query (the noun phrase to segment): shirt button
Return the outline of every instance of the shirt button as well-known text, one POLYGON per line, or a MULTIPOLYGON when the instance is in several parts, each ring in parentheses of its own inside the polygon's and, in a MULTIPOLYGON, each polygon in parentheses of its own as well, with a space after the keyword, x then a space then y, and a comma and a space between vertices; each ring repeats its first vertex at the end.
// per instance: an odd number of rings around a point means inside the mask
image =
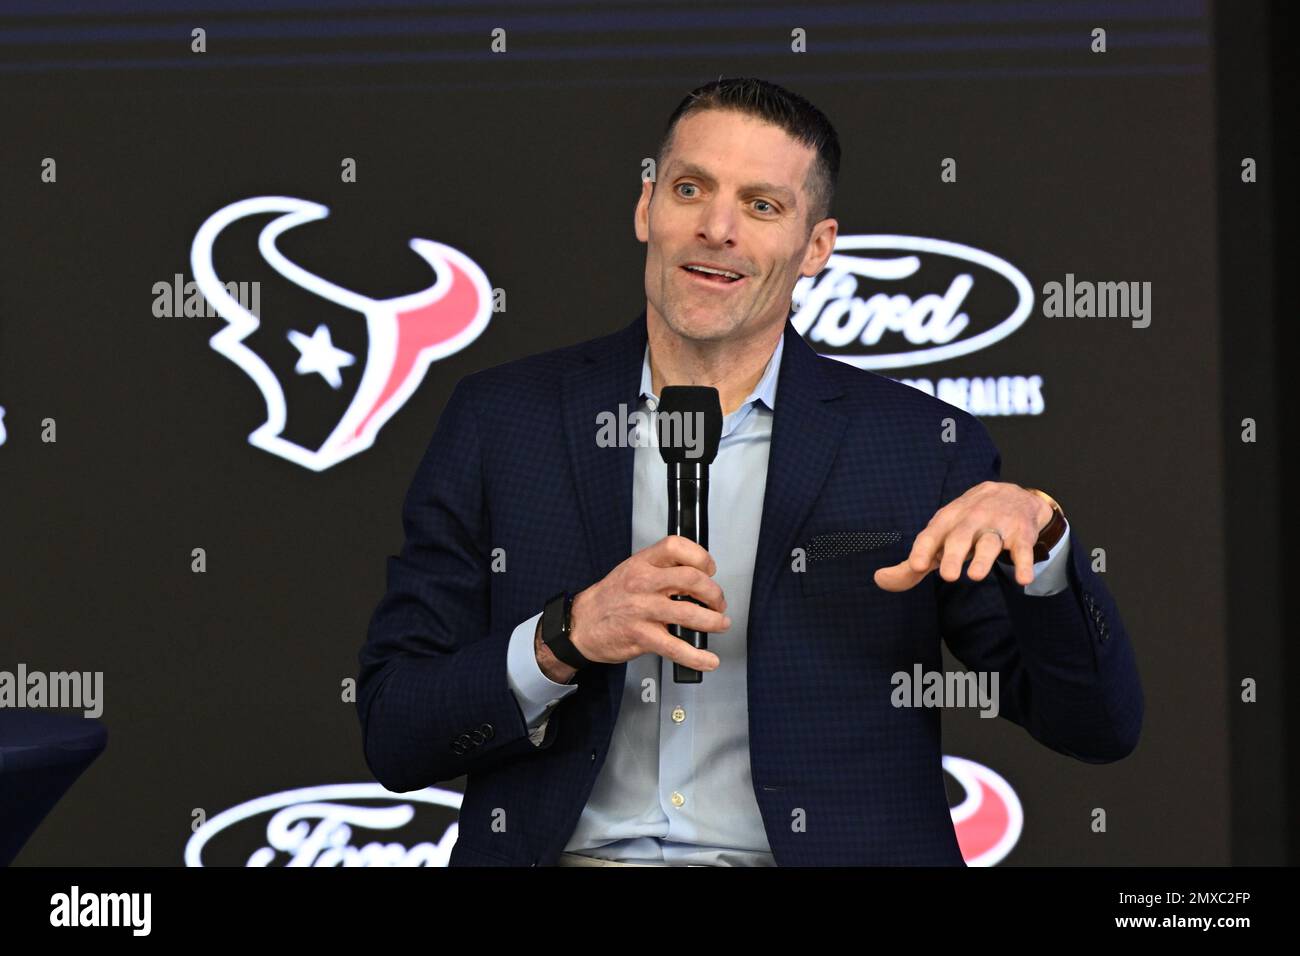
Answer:
POLYGON ((657 406, 657 399, 653 397, 648 397, 646 401, 647 401, 647 405, 650 410, 656 410, 657 406))
POLYGON ((679 705, 672 710, 671 715, 672 720, 677 723, 680 723, 684 721, 686 717, 686 711, 679 705))
POLYGON ((671 801, 674 807, 679 808, 683 806, 685 802, 685 798, 680 792, 674 791, 671 796, 671 801))

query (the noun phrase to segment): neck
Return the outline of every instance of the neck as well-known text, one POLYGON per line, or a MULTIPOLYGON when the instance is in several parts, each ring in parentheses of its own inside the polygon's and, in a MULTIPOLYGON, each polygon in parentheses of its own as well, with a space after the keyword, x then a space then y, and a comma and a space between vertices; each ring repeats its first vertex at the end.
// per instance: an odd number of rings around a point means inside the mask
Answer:
POLYGON ((758 383, 784 331, 784 324, 742 340, 702 341, 686 339, 674 333, 663 324, 651 322, 648 327, 649 357, 653 392, 658 396, 666 385, 688 385, 711 386, 718 389, 723 415, 729 415, 738 408, 758 383))

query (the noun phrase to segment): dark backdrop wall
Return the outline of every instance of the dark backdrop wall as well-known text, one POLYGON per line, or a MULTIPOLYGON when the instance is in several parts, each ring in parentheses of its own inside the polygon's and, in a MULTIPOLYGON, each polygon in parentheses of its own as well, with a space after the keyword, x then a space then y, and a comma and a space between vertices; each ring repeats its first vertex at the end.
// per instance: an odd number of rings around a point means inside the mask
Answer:
MULTIPOLYGON (((643 250, 631 228, 642 168, 671 110, 688 90, 721 74, 764 76, 812 99, 837 125, 845 153, 836 208, 841 237, 907 237, 866 250, 843 243, 844 262, 918 256, 915 275, 891 281, 843 266, 858 283, 841 304, 883 295, 941 295, 969 274, 968 332, 1006 331, 983 349, 936 361, 880 358, 920 349, 896 331, 869 347, 818 340, 831 315, 796 313, 817 348, 933 390, 983 416, 1002 452, 1005 478, 1052 491, 1089 549, 1105 549, 1106 573, 1136 647, 1149 707, 1140 749, 1118 765, 1087 766, 1046 750, 1009 722, 946 715, 944 753, 987 765, 1010 784, 1023 807, 1024 827, 1005 863, 1221 864, 1229 861, 1229 755, 1224 586, 1221 551, 1225 427, 1220 400, 1213 75, 1209 10, 1198 2, 820 6, 751 2, 739 7, 675 3, 443 5, 277 2, 254 5, 11 3, 0 25, 5 143, 0 180, 0 402, 7 439, 0 447, 0 669, 103 671, 108 747, 19 856, 21 864, 180 864, 196 820, 272 797, 209 828, 189 862, 243 863, 264 845, 283 791, 368 781, 356 717, 343 692, 383 583, 384 558, 401 547, 400 502, 454 384, 471 371, 615 330, 643 308, 643 250), (315 469, 249 442, 269 411, 251 377, 209 343, 228 323, 222 315, 162 315, 157 284, 192 279, 195 235, 213 213, 252 197, 288 197, 328 207, 328 217, 287 230, 278 246, 304 270, 376 301, 426 290, 432 270, 406 243, 422 238, 458 249, 506 299, 472 342, 435 362, 365 450, 315 469), (1150 283, 1150 321, 1044 315, 1044 286, 1073 281, 1150 283), (1108 810, 1108 832, 1091 832, 1092 808, 1108 810), (193 28, 206 29, 207 53, 191 52, 193 28), (491 30, 505 29, 506 52, 490 53, 491 30), (807 53, 791 52, 794 30, 807 31, 807 53), (1106 30, 1107 52, 1091 52, 1095 28, 1106 30), (955 242, 988 258, 944 254, 955 242)), ((256 246, 268 212, 233 223, 211 247, 219 278, 260 284, 258 349, 284 389, 287 434, 303 448, 318 448, 356 396, 372 343, 360 311, 275 272, 256 246), (309 337, 321 325, 351 358, 334 388, 325 374, 296 372, 290 329, 309 337)), ((453 807, 378 799, 365 788, 325 795, 346 807, 414 806, 411 823, 352 827, 351 842, 448 843, 453 807)))

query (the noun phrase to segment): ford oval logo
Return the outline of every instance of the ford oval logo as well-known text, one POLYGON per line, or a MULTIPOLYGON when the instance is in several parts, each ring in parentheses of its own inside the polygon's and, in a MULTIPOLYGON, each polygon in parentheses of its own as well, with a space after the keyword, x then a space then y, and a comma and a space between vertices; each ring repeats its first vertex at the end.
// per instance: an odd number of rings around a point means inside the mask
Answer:
POLYGON ((901 368, 942 361, 973 353, 1006 338, 1026 321, 1034 304, 1033 290, 1024 274, 1003 259, 976 248, 944 240, 900 235, 860 235, 838 237, 834 252, 819 276, 800 278, 792 295, 796 310, 791 320, 798 332, 822 354, 865 369, 901 368))
POLYGON ((282 792, 255 799, 225 810, 208 820, 195 831, 185 847, 185 865, 192 867, 219 865, 322 867, 329 866, 445 866, 458 834, 457 814, 463 797, 459 792, 428 788, 407 793, 393 793, 376 782, 319 786, 282 792), (379 835, 380 839, 366 840, 366 832, 379 835))

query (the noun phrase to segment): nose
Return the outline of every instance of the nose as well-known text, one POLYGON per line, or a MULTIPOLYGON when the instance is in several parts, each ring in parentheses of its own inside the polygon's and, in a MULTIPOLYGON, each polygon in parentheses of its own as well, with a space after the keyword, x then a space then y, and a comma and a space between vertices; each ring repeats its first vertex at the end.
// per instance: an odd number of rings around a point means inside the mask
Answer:
POLYGON ((730 244, 734 245, 738 219, 734 207, 730 202, 722 201, 715 197, 701 207, 700 218, 697 230, 697 238, 712 247, 730 244))

